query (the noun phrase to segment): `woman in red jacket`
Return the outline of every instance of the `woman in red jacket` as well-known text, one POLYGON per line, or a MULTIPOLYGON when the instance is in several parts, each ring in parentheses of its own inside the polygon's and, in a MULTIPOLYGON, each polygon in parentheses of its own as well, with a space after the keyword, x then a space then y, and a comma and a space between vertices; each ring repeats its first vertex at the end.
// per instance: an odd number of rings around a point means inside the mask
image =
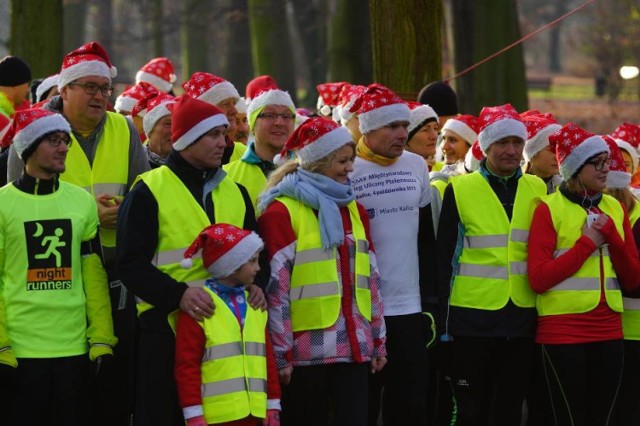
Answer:
POLYGON ((532 289, 538 294, 537 307, 539 316, 536 341, 540 346, 556 424, 577 425, 591 424, 609 425, 618 394, 624 359, 623 335, 621 322, 622 302, 621 288, 633 292, 640 283, 640 264, 627 213, 618 201, 602 192, 605 188, 610 164, 609 148, 602 138, 569 123, 549 138, 557 157, 564 182, 555 193, 543 197, 535 212, 530 230, 528 262, 529 279, 532 289))

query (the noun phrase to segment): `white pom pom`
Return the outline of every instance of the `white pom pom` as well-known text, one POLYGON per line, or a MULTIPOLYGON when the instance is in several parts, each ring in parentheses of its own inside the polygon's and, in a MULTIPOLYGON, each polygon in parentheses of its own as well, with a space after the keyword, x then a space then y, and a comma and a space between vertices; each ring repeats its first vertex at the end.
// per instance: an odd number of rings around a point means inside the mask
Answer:
POLYGON ((184 258, 180 263, 181 267, 185 269, 190 269, 193 265, 193 263, 192 258, 184 258))
POLYGON ((327 105, 325 105, 320 108, 320 113, 324 116, 326 117, 331 115, 332 111, 331 107, 327 105))
POLYGON ((117 75, 117 68, 115 66, 111 66, 110 71, 109 69, 111 78, 115 78, 117 75))

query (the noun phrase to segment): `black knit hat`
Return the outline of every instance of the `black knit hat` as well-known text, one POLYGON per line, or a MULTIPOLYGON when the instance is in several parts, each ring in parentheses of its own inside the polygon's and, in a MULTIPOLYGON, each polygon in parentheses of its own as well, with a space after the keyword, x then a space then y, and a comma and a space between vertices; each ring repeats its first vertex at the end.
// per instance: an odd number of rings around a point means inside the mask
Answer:
POLYGON ((440 117, 456 115, 459 114, 456 94, 448 84, 441 81, 436 81, 428 84, 422 88, 418 95, 417 100, 419 102, 431 106, 440 117))
POLYGON ((14 56, 6 56, 0 60, 0 86, 11 87, 18 86, 31 81, 31 71, 28 64, 18 57, 14 56))

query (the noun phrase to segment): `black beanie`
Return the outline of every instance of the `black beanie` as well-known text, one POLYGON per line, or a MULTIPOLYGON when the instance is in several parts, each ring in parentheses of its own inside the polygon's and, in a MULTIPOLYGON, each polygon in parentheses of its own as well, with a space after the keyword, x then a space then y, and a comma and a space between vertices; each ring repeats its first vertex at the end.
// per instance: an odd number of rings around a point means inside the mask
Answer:
POLYGON ((28 64, 18 57, 14 56, 6 56, 0 60, 0 86, 11 87, 18 86, 31 81, 31 71, 28 64))
POLYGON ((430 105, 440 117, 456 115, 459 114, 457 100, 457 96, 453 90, 448 84, 441 81, 436 81, 428 84, 422 88, 418 95, 417 100, 420 103, 430 105))

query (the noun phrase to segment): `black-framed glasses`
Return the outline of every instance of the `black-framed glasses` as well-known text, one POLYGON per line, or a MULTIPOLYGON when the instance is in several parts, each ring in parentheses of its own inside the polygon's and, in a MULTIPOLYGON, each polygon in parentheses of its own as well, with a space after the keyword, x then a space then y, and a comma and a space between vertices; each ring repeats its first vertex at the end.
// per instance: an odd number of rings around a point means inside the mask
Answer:
POLYGON ((258 118, 262 118, 269 121, 273 121, 277 120, 278 117, 282 119, 284 121, 289 121, 295 119, 295 114, 289 113, 281 113, 283 114, 275 113, 261 113, 257 115, 258 118))
POLYGON ((608 158, 599 160, 594 160, 586 162, 586 164, 589 164, 593 165, 595 170, 598 171, 602 171, 605 165, 605 163, 608 167, 611 163, 611 159, 609 156, 608 158))
POLYGON ((70 146, 72 142, 72 139, 67 135, 62 136, 56 135, 49 135, 44 138, 44 142, 45 141, 52 147, 57 148, 63 143, 68 146, 70 146))
POLYGON ((97 84, 92 82, 82 83, 77 83, 73 82, 68 84, 70 86, 79 86, 83 88, 86 94, 91 96, 96 95, 99 90, 104 97, 108 97, 112 95, 114 88, 109 85, 103 85, 101 86, 97 84))

